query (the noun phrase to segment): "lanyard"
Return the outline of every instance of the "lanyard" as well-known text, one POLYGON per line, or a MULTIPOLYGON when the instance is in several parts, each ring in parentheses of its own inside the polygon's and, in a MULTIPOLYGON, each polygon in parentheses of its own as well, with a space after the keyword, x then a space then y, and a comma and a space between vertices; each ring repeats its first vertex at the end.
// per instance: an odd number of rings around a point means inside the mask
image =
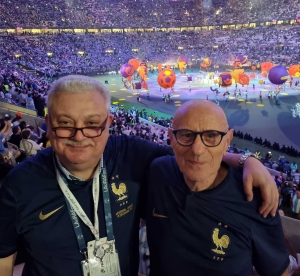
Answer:
POLYGON ((100 187, 99 182, 99 173, 101 176, 101 180, 103 197, 106 227, 108 241, 114 240, 113 229, 110 200, 108 185, 107 174, 106 168, 103 162, 103 155, 101 161, 96 170, 93 177, 93 188, 94 214, 94 218, 95 224, 93 225, 68 187, 67 181, 63 174, 62 175, 56 167, 56 172, 57 180, 62 191, 65 197, 66 202, 72 222, 80 250, 81 253, 86 252, 86 245, 83 236, 78 217, 89 227, 91 231, 94 235, 96 240, 100 239, 99 225, 98 216, 98 208, 100 187))
POLYGON ((107 175, 106 166, 103 165, 103 157, 101 160, 101 180, 103 197, 104 205, 105 218, 107 235, 107 240, 110 241, 114 239, 113 230, 113 225, 112 221, 111 208, 109 192, 108 186, 107 175))

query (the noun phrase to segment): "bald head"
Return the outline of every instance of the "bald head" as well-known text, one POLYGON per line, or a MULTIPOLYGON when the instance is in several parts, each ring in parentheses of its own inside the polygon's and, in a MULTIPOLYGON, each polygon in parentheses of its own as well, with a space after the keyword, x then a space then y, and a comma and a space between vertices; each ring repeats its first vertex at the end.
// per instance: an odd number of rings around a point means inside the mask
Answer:
POLYGON ((178 125, 182 123, 182 119, 189 118, 196 123, 200 118, 204 119, 205 118, 209 119, 212 125, 216 123, 221 126, 224 126, 225 129, 228 129, 228 124, 226 116, 223 110, 216 104, 210 101, 204 100, 192 100, 185 103, 177 109, 174 117, 173 126, 174 129, 181 128, 188 128, 178 125))

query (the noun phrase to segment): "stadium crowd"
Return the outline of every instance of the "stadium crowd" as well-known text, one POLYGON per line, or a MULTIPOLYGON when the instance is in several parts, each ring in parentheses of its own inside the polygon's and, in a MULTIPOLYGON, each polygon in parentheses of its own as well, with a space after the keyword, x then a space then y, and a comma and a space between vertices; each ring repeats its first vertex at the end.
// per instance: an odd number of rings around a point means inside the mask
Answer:
POLYGON ((219 0, 207 0, 203 1, 195 0, 181 0, 173 1, 163 0, 158 2, 141 0, 135 1, 126 0, 100 1, 91 0, 85 1, 75 0, 71 1, 55 0, 50 2, 45 0, 36 1, 30 0, 1 0, 0 5, 1 11, 0 26, 4 28, 31 27, 46 27, 77 28, 106 27, 128 28, 129 27, 168 27, 191 26, 199 26, 213 24, 227 24, 256 22, 278 20, 295 19, 299 14, 299 0, 250 1, 242 0, 221 1, 219 0))
POLYGON ((49 35, 6 35, 0 36, 2 64, 12 63, 24 66, 29 69, 34 70, 51 77, 63 74, 118 71, 121 65, 127 62, 131 58, 135 57, 153 64, 162 63, 176 63, 178 56, 183 54, 189 57, 195 66, 199 68, 199 64, 205 57, 209 57, 214 64, 233 64, 236 54, 245 54, 253 64, 268 61, 290 65, 300 62, 300 50, 299 46, 300 36, 300 25, 289 27, 268 27, 230 31, 220 30, 205 31, 161 32, 114 33, 108 34, 84 34, 80 35, 72 33, 49 35), (183 49, 177 49, 180 45, 183 49))

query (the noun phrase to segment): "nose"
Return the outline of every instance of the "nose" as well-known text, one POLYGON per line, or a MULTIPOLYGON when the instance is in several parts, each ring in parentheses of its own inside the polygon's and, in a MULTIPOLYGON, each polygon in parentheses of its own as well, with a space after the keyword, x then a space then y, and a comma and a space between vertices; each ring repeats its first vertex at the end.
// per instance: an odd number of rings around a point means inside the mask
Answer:
POLYGON ((204 151, 205 153, 206 147, 203 143, 201 139, 200 134, 197 134, 194 142, 192 146, 192 150, 194 154, 199 155, 201 155, 204 151))
POLYGON ((73 140, 77 141, 81 141, 86 139, 87 137, 84 136, 82 130, 78 129, 77 130, 75 136, 72 137, 73 140))

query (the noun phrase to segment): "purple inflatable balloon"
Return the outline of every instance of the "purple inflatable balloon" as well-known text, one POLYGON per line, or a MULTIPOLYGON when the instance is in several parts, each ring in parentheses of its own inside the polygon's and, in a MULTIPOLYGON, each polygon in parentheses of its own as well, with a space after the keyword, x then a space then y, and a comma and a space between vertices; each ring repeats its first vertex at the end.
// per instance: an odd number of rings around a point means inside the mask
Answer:
POLYGON ((243 64, 247 62, 248 60, 248 58, 247 57, 242 55, 238 55, 238 57, 236 59, 238 60, 243 64))
POLYGON ((287 70, 284 66, 280 65, 278 65, 276 66, 271 68, 268 75, 268 78, 271 83, 276 85, 280 85, 286 82, 289 77, 289 74, 287 70))
POLYGON ((126 78, 133 75, 134 71, 134 69, 130 64, 126 63, 127 64, 123 64, 120 69, 120 72, 122 76, 126 78))
POLYGON ((188 63, 188 57, 184 56, 180 56, 178 59, 178 62, 183 62, 188 63))

